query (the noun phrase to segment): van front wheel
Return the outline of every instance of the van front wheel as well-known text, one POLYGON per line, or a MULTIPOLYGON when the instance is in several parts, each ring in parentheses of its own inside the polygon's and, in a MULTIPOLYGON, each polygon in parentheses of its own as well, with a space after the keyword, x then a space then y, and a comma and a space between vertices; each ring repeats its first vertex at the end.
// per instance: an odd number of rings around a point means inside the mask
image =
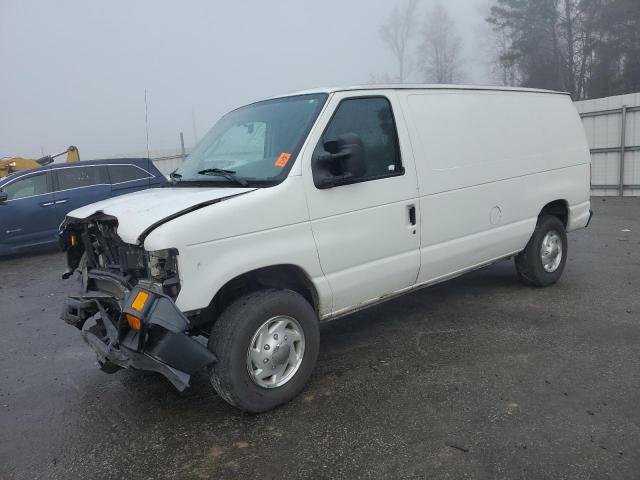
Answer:
POLYGON ((315 366, 319 349, 319 327, 317 317, 311 305, 298 293, 288 290, 265 289, 243 296, 231 304, 220 316, 214 325, 209 340, 209 348, 219 360, 210 369, 210 379, 214 388, 225 401, 245 411, 256 413, 270 410, 291 400, 304 388, 315 366))
POLYGON ((555 284, 562 274, 565 266, 567 255, 567 238, 564 224, 555 216, 546 215, 540 218, 532 236, 524 250, 516 256, 515 263, 518 276, 524 284, 543 287, 555 284))

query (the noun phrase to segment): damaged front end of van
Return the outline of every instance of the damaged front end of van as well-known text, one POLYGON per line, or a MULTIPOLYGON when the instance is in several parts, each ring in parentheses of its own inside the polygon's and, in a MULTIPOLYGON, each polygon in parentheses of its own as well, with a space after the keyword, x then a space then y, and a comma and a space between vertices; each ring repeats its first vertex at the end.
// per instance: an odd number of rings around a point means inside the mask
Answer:
POLYGON ((61 226, 60 237, 61 246, 67 253, 68 267, 62 278, 69 278, 76 270, 81 275, 82 291, 67 298, 60 318, 81 331, 82 337, 95 353, 100 368, 109 374, 124 368, 153 371, 163 374, 180 392, 188 386, 192 375, 216 361, 215 355, 206 347, 206 342, 191 325, 189 320, 174 303, 180 289, 180 283, 177 259, 178 251, 171 249, 148 253, 142 246, 123 242, 117 234, 117 218, 98 213, 83 219, 67 218, 61 226))

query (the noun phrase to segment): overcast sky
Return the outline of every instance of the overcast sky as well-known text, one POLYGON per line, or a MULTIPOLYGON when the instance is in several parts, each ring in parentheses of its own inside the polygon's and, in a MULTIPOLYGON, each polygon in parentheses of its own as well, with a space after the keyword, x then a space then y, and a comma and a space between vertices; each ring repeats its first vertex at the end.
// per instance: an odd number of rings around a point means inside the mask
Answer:
MULTIPOLYGON (((146 151, 144 92, 147 88, 151 150, 179 148, 179 132, 184 130, 187 147, 192 145, 195 134, 201 137, 222 114, 237 106, 272 95, 319 86, 369 82, 371 75, 394 74, 395 64, 379 37, 379 27, 399 0, 302 0, 186 1, 0 0, 0 157, 15 156, 36 157, 56 153, 74 143, 84 160, 146 151)), ((482 17, 477 8, 487 0, 447 0, 442 2, 449 10, 463 39, 468 83, 487 83, 487 74, 477 61, 476 45, 482 17)), ((422 0, 423 13, 433 3, 429 0, 422 0)))

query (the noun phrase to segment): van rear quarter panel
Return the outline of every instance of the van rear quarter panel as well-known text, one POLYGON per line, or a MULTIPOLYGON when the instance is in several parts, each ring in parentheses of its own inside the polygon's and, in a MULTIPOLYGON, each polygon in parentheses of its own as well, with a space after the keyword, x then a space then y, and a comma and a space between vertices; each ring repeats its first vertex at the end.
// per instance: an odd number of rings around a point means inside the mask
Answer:
POLYGON ((415 90, 399 92, 404 115, 410 134, 419 182, 421 225, 421 269, 417 284, 435 281, 522 250, 533 232, 538 215, 544 205, 555 200, 564 199, 581 215, 578 225, 574 220, 572 228, 584 226, 589 199, 589 155, 584 132, 579 117, 568 95, 508 91, 415 90))

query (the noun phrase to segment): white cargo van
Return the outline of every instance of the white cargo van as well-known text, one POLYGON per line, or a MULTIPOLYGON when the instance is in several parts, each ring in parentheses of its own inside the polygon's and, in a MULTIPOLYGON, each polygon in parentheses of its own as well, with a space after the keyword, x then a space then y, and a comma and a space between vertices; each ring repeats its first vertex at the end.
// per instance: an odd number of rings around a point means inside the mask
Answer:
POLYGON ((188 386, 191 375, 207 366, 213 387, 226 401, 246 411, 261 412, 288 401, 301 391, 313 370, 319 350, 319 323, 512 256, 521 281, 541 288, 555 283, 563 272, 568 252, 566 232, 585 227, 590 219, 590 157, 581 122, 568 94, 544 91, 477 87, 405 85, 321 89, 259 101, 226 114, 206 135, 166 186, 104 201, 71 212, 61 227, 61 241, 68 253, 67 277, 80 270, 84 290, 66 301, 62 319, 79 328, 106 372, 128 367, 161 372, 180 390, 188 386))

